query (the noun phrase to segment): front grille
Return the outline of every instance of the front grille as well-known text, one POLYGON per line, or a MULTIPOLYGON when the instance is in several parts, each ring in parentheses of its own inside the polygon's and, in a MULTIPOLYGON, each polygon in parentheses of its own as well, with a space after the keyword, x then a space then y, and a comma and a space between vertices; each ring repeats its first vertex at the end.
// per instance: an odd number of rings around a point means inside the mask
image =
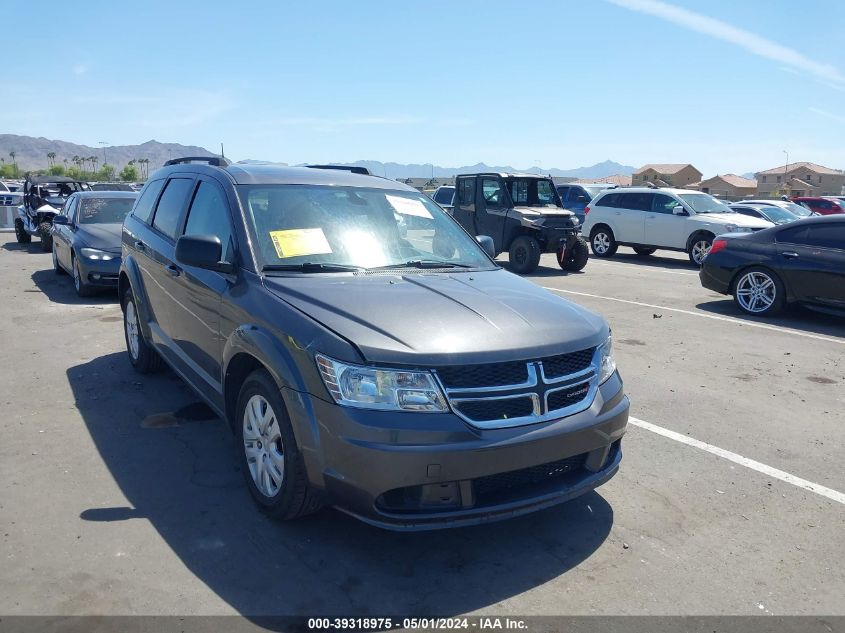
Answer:
POLYGON ((559 410, 573 405, 583 400, 589 390, 589 382, 584 382, 572 387, 563 389, 553 392, 548 395, 548 407, 549 411, 559 410))
POLYGON ((473 481, 476 505, 486 505, 500 502, 503 495, 520 492, 530 487, 557 482, 567 476, 583 468, 587 455, 586 453, 552 462, 522 469, 478 478, 473 481))
POLYGON ((545 377, 550 378, 557 378, 586 370, 591 364, 595 348, 587 348, 576 352, 554 356, 543 359, 543 368, 545 377))
POLYGON ((507 362, 505 363, 444 367, 436 370, 444 386, 448 389, 475 388, 492 387, 523 384, 527 381, 528 373, 526 362, 507 362))
POLYGON ((463 401, 455 404, 455 408, 466 417, 475 421, 486 422, 484 421, 504 420, 529 416, 533 413, 533 401, 528 395, 514 398, 484 400, 480 399, 476 400, 463 401))

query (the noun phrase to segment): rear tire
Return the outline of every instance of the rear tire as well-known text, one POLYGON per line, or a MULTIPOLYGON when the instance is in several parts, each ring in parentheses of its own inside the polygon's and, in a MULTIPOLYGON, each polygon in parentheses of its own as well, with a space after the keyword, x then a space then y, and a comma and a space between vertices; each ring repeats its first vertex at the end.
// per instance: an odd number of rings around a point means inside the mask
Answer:
POLYGON ((303 458, 296 441, 292 426, 278 386, 270 374, 265 369, 259 369, 249 375, 241 387, 237 402, 235 426, 239 442, 239 461, 251 495, 262 511, 278 520, 291 520, 319 510, 322 505, 308 481, 303 458))
POLYGON ((146 342, 140 323, 140 317, 134 297, 130 286, 125 292, 122 298, 122 304, 124 319, 124 332, 127 351, 131 364, 137 372, 143 374, 154 373, 162 367, 162 360, 158 353, 146 342))
POLYGON ((50 252, 52 249, 53 236, 52 238, 52 223, 44 222, 38 225, 38 231, 41 242, 41 247, 43 252, 50 252))
POLYGON ((768 316, 775 315, 783 309, 786 303, 786 295, 784 286, 778 275, 767 269, 760 267, 752 267, 741 272, 737 277, 733 287, 733 294, 736 305, 746 314, 754 316, 768 316))
POLYGON ((593 254, 598 257, 608 258, 616 254, 618 247, 614 234, 610 228, 602 225, 594 228, 591 233, 590 238, 590 244, 593 254))
POLYGON ((657 250, 654 248, 633 247, 633 249, 638 256, 646 257, 651 255, 657 250))
POLYGON ((581 270, 586 266, 589 256, 589 246, 587 242, 584 238, 579 236, 573 243, 572 247, 565 253, 565 259, 560 258, 563 251, 559 250, 557 256, 559 266, 564 270, 570 272, 576 272, 581 270))
POLYGON ((512 270, 519 274, 527 274, 533 272, 538 267, 541 255, 541 251, 539 243, 534 237, 523 235, 514 239, 509 250, 509 260, 512 270))
POLYGON ((31 242, 31 235, 27 233, 24 227, 22 219, 16 218, 14 221, 14 226, 17 243, 22 244, 27 244, 31 242))

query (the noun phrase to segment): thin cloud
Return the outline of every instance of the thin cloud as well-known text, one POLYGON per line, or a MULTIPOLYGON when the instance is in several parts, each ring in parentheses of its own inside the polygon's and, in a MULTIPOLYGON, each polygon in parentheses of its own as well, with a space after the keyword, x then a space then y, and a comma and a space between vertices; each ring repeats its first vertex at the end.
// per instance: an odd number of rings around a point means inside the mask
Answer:
POLYGON ((736 45, 756 55, 784 65, 789 68, 809 74, 833 87, 845 87, 845 74, 834 65, 814 60, 793 49, 786 47, 746 30, 714 18, 669 4, 660 0, 607 0, 615 5, 659 18, 689 29, 736 45))
POLYGON ((839 123, 845 123, 845 116, 837 114, 812 106, 808 107, 809 111, 824 117, 830 119, 839 123))
POLYGON ((295 126, 302 125, 312 125, 324 127, 337 127, 367 125, 374 126, 382 126, 411 125, 420 123, 425 120, 421 118, 409 116, 374 116, 370 117, 354 117, 332 118, 310 117, 284 117, 274 120, 274 124, 295 126))
POLYGON ((78 64, 73 66, 71 70, 72 70, 73 74, 78 75, 82 75, 87 73, 88 69, 87 65, 82 64, 78 64))

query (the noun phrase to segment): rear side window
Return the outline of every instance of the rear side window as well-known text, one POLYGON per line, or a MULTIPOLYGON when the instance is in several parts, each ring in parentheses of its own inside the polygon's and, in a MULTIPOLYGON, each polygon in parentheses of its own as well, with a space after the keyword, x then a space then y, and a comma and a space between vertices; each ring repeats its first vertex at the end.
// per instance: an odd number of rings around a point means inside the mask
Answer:
POLYGON ((230 215, 226 198, 220 187, 210 182, 202 181, 198 188, 191 205, 184 233, 186 235, 214 235, 220 239, 223 250, 222 254, 223 260, 231 262, 233 254, 232 233, 230 215))
POLYGON ((807 227, 807 234, 805 239, 805 243, 810 246, 816 247, 841 249, 845 250, 845 224, 817 224, 807 227))
POLYGON ((779 231, 776 236, 776 241, 780 243, 805 244, 807 230, 807 226, 799 226, 797 227, 792 227, 779 231))
POLYGON ((595 206, 612 207, 619 207, 622 194, 618 193, 610 193, 605 195, 595 202, 595 206))
POLYGON ((473 204, 474 200, 475 178, 466 178, 459 181, 458 192, 459 205, 469 205, 473 204))
POLYGON ((631 210, 650 211, 651 209, 654 194, 648 193, 625 193, 619 194, 621 197, 621 203, 615 206, 631 210))
POLYGON ((169 180, 157 207, 152 226, 167 236, 175 239, 180 215, 187 197, 193 186, 194 180, 185 178, 174 178, 169 180))
POLYGON ((165 180, 155 180, 148 184, 134 206, 133 215, 149 225, 155 203, 163 187, 165 180))

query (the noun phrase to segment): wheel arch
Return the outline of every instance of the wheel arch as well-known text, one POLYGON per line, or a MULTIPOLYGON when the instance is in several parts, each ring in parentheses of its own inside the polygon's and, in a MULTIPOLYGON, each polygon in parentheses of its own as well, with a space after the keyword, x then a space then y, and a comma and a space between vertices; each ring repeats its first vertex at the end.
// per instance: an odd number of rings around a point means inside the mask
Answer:
POLYGON ((712 231, 705 229, 697 229, 691 233, 687 239, 685 249, 688 253, 691 250, 694 239, 699 236, 711 236, 711 241, 716 239, 716 235, 712 231))

